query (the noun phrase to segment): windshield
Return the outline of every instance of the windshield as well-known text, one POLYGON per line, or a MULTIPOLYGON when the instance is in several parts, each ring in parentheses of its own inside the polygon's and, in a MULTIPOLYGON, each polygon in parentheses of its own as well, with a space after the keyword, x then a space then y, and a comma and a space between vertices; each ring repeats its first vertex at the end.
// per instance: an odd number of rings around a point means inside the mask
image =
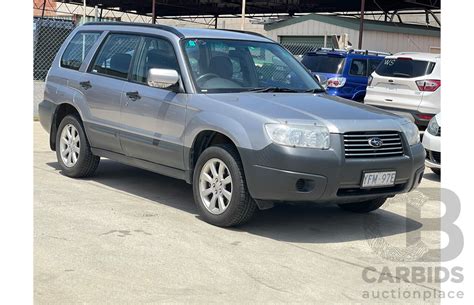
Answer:
POLYGON ((344 57, 327 55, 316 54, 312 53, 308 53, 303 57, 302 62, 305 66, 313 72, 325 73, 336 74, 341 74, 344 66, 345 59, 344 57))
POLYGON ((278 44, 273 43, 236 40, 214 39, 185 39, 183 45, 195 86, 199 92, 208 93, 239 92, 249 91, 262 92, 298 92, 319 91, 323 90, 303 66, 287 51, 278 44))

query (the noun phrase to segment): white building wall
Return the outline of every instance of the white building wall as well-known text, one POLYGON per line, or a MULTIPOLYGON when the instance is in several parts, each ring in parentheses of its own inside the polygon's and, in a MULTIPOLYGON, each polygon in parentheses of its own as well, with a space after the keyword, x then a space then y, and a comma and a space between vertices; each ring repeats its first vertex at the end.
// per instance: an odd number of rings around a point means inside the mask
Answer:
POLYGON ((284 27, 278 28, 267 32, 266 35, 272 39, 279 42, 279 36, 313 36, 336 35, 341 35, 345 33, 349 34, 349 40, 355 47, 358 43, 358 31, 326 23, 324 23, 314 20, 306 20, 308 21, 301 22, 284 27))
MULTIPOLYGON (((373 50, 384 51, 394 53, 404 51, 429 52, 440 48, 440 37, 417 35, 398 33, 381 32, 377 31, 364 31, 363 42, 363 48, 373 50)), ((279 36, 311 36, 334 35, 340 35, 346 33, 349 35, 349 40, 356 49, 358 46, 359 31, 313 20, 305 21, 268 31, 266 35, 276 41, 279 41, 279 36)))
POLYGON ((364 32, 363 41, 363 47, 367 49, 383 51, 394 53, 405 51, 424 52, 432 52, 436 49, 440 49, 440 37, 417 35, 398 33, 379 32, 373 31, 364 32))

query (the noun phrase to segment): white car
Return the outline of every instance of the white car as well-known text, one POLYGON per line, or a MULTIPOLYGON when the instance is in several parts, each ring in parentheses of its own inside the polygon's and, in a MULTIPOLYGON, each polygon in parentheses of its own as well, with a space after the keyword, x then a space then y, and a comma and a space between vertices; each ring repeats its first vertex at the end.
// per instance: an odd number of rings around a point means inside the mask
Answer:
POLYGON ((426 150, 426 155, 425 166, 429 167, 432 171, 438 175, 442 174, 441 173, 441 114, 438 114, 430 120, 428 126, 424 135, 422 143, 426 150))
POLYGON ((363 103, 378 107, 408 118, 418 126, 420 130, 425 130, 429 122, 434 115, 440 112, 440 88, 441 84, 440 71, 440 63, 441 59, 439 54, 408 52, 403 52, 386 57, 372 74, 369 78, 366 96, 363 103))

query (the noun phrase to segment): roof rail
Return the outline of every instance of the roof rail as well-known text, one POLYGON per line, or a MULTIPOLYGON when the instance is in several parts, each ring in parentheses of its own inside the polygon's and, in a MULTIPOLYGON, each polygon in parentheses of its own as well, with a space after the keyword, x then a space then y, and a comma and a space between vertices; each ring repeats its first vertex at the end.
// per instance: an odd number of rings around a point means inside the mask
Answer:
POLYGON ((132 26, 145 27, 163 30, 174 34, 180 38, 184 38, 184 35, 174 27, 158 24, 137 23, 129 22, 88 22, 82 25, 85 26, 101 25, 112 26, 132 26))
POLYGON ((344 52, 348 52, 348 50, 342 49, 337 49, 324 47, 320 47, 315 50, 312 52, 323 51, 329 51, 344 52))
POLYGON ((356 49, 352 49, 348 52, 352 52, 356 54, 374 55, 377 56, 381 55, 386 56, 392 55, 391 53, 378 51, 368 50, 356 49))
POLYGON ((271 39, 262 34, 250 31, 241 30, 227 29, 218 29, 216 30, 221 30, 240 33, 246 34, 253 35, 265 38, 270 40, 271 39))

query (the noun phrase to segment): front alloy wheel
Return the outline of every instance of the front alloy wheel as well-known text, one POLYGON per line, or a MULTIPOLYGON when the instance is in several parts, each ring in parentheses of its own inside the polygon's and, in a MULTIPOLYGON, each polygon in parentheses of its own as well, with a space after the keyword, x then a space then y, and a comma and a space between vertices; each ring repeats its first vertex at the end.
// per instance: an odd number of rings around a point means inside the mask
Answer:
POLYGON ((232 179, 229 170, 223 161, 216 158, 214 158, 207 161, 202 168, 199 179, 199 190, 202 201, 209 212, 216 215, 221 214, 225 211, 231 202, 232 194, 232 179))
POLYGON ((240 225, 248 221, 255 212, 257 207, 255 202, 250 195, 247 188, 245 177, 241 160, 237 150, 233 145, 225 144, 210 147, 203 151, 198 159, 194 170, 193 179, 193 190, 195 202, 199 212, 204 220, 214 225, 225 227, 240 225))

